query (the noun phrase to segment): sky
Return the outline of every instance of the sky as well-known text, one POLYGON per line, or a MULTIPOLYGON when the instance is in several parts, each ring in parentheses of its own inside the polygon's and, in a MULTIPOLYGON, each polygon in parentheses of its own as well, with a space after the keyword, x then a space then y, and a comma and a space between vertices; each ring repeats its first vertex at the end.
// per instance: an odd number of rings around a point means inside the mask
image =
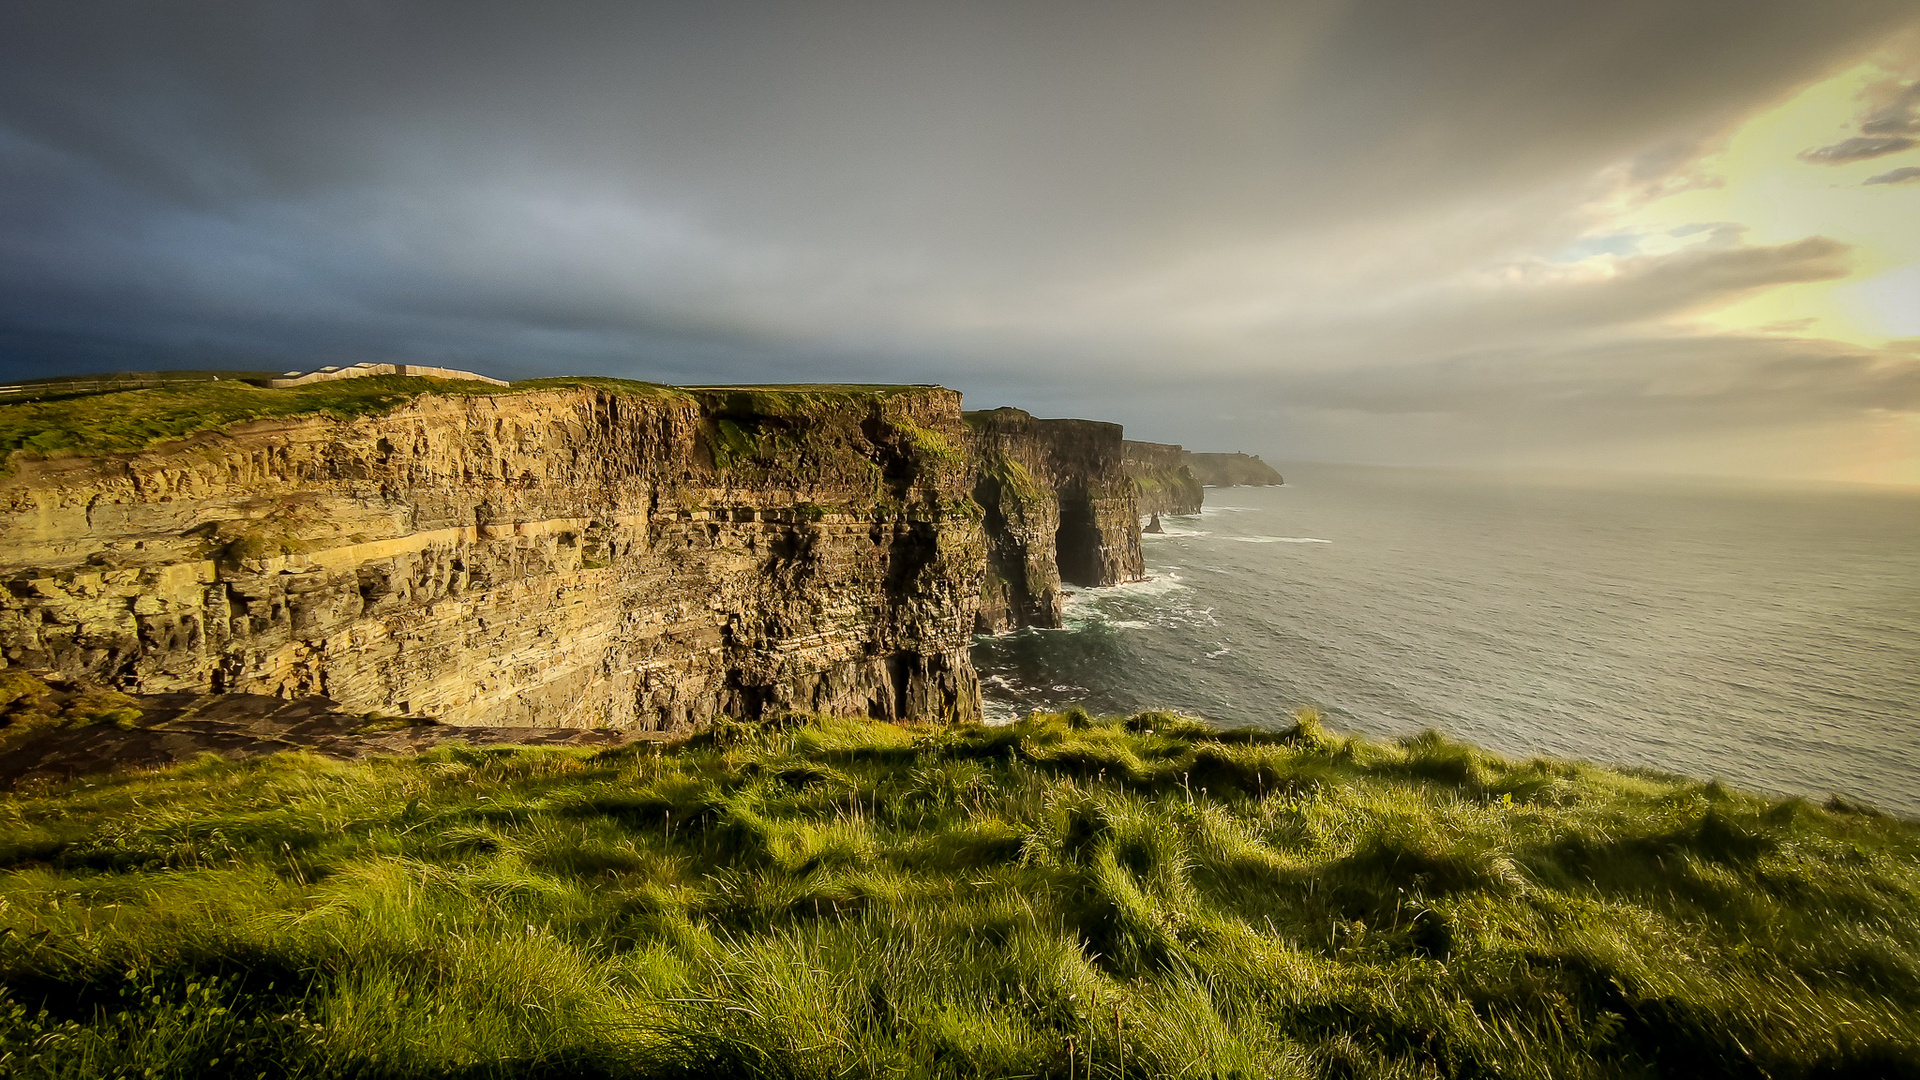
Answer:
POLYGON ((428 362, 509 377, 596 373, 668 382, 936 382, 962 390, 969 405, 1118 420, 1132 437, 1290 460, 1622 470, 1920 485, 1920 9, 1907 0, 1314 0, 1242 4, 1063 0, 608 4, 12 0, 0 18, 0 378, 171 368, 301 369, 361 361, 428 362))

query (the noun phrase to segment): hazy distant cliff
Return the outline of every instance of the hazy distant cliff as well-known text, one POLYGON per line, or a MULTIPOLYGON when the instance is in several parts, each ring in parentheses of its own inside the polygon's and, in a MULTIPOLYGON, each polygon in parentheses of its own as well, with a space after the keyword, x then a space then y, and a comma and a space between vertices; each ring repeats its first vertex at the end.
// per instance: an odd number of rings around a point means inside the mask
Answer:
POLYGON ((1166 514, 1195 514, 1202 508, 1203 486, 1188 462, 1189 454, 1179 445, 1126 440, 1124 444, 1125 469, 1136 485, 1139 515, 1166 514))
MULTIPOLYGON (((520 392, 425 394, 366 415, 266 418, 133 452, 15 460, 0 484, 0 646, 9 664, 149 692, 197 689, 328 695, 354 711, 405 711, 463 723, 682 728, 718 713, 751 716, 773 708, 966 718, 978 714, 978 690, 967 652, 986 565, 957 393, 939 388, 707 391, 585 383, 520 392)), ((374 393, 374 379, 341 393, 374 393)))
POLYGON ((969 446, 974 472, 973 496, 985 512, 987 566, 977 620, 982 631, 998 631, 1021 626, 1058 626, 1061 622, 1061 583, 1098 587, 1140 578, 1144 572, 1136 491, 1126 469, 1121 426, 1097 421, 1037 418, 1015 408, 966 413, 969 446))
POLYGON ((1284 478, 1257 456, 1238 453, 1190 453, 1186 455, 1188 464, 1201 483, 1207 486, 1267 486, 1284 484, 1284 478))

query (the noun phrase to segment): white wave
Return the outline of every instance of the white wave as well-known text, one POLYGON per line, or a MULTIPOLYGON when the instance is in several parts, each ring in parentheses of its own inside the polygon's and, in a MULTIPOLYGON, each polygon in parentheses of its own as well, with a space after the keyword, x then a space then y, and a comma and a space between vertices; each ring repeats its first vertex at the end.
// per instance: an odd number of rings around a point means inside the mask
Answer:
POLYGON ((1179 576, 1168 568, 1143 580, 1122 583, 1109 588, 1129 597, 1147 596, 1148 597, 1161 596, 1189 589, 1182 582, 1179 576))
POLYGON ((1248 537, 1234 537, 1228 538, 1237 542, 1250 543, 1285 543, 1308 544, 1331 544, 1330 540, 1308 537, 1252 536, 1248 537))
POLYGON ((1131 615, 1138 612, 1138 605, 1127 606, 1127 602, 1163 602, 1168 597, 1189 591, 1190 587, 1182 583, 1176 575, 1163 572, 1150 579, 1093 589, 1063 590, 1062 599, 1063 620, 1067 629, 1079 629, 1096 622, 1126 627, 1123 621, 1111 618, 1105 609, 1109 602, 1121 602, 1121 611, 1131 615))
POLYGON ((1014 704, 1000 701, 988 697, 982 699, 982 721, 989 726, 1000 726, 1009 725, 1021 718, 1018 709, 1014 704))

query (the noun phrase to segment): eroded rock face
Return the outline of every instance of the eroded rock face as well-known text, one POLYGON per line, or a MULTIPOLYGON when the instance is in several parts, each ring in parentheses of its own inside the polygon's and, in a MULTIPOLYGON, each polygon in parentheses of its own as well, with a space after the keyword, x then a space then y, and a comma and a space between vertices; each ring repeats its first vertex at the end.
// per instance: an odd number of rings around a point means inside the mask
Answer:
POLYGON ((720 713, 746 717, 786 708, 895 717, 977 717, 979 688, 966 653, 986 566, 957 393, 938 388, 804 393, 663 390, 638 394, 578 386, 505 395, 425 395, 382 415, 261 421, 127 455, 16 462, 0 485, 0 648, 9 664, 145 693, 225 691, 283 696, 327 695, 349 711, 428 715, 455 724, 681 729, 720 713))
POLYGON ((1163 444, 1128 440, 1124 442, 1125 469, 1136 485, 1139 515, 1178 514, 1195 514, 1200 512, 1204 495, 1203 486, 1188 463, 1188 454, 1178 444, 1163 444))
POLYGON ((1120 425, 1094 421, 1037 419, 1018 409, 1006 408, 965 414, 974 475, 973 496, 985 512, 988 549, 977 624, 983 632, 999 632, 1019 626, 1061 626, 1061 583, 1100 587, 1140 578, 1144 574, 1135 486, 1126 472, 1120 425))

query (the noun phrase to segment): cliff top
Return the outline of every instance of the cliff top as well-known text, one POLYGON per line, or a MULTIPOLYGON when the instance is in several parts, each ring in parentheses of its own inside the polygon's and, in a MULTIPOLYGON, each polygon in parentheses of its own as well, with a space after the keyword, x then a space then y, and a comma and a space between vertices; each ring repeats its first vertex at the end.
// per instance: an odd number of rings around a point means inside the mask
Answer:
POLYGON ((268 377, 264 372, 180 371, 126 375, 95 375, 39 380, 0 389, 0 461, 21 450, 51 456, 136 452, 159 443, 256 420, 311 415, 345 418, 389 412, 423 395, 511 395, 581 386, 632 397, 694 401, 729 411, 792 413, 852 399, 886 397, 928 388, 915 386, 820 384, 749 386, 679 387, 607 377, 563 377, 526 380, 503 386, 424 377, 384 375, 276 389, 258 385, 268 377))
POLYGON ((1113 422, 1078 418, 1055 418, 1039 417, 1025 410, 1010 406, 1003 406, 992 409, 969 410, 962 413, 963 420, 972 427, 981 428, 1010 424, 1026 424, 1045 425, 1056 431, 1078 430, 1096 430, 1106 433, 1118 433, 1123 430, 1122 425, 1113 422))
POLYGON ((1202 453, 1188 452, 1185 458, 1195 474, 1203 484, 1210 486, 1267 486, 1284 484, 1284 478, 1258 456, 1241 453, 1202 453))

